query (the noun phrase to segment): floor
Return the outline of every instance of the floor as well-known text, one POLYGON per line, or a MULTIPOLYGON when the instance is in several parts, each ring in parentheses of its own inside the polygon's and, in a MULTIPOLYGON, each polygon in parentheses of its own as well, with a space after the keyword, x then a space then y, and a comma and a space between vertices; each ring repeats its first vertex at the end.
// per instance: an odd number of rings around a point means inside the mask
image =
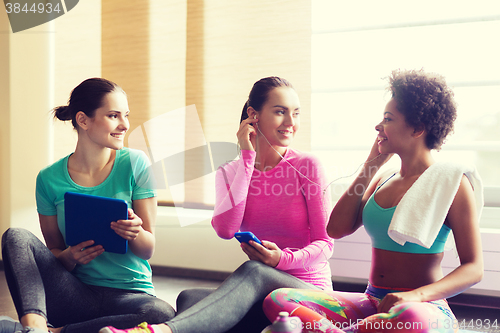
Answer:
MULTIPOLYGON (((217 281, 194 279, 178 278, 172 277, 156 276, 152 278, 156 291, 158 297, 166 301, 175 308, 175 302, 178 294, 183 290, 193 288, 215 288, 221 283, 217 281)), ((0 316, 5 315, 17 319, 17 314, 15 310, 2 269, 0 271, 0 316)))
MULTIPOLYGON (((464 326, 460 327, 465 330, 500 333, 500 310, 487 308, 452 305, 452 308, 456 316, 464 326), (491 327, 494 324, 496 319, 497 326, 485 330, 488 319, 491 327)), ((194 279, 180 278, 160 276, 155 276, 153 280, 156 290, 157 296, 163 299, 175 307, 175 301, 180 291, 191 288, 215 288, 221 283, 217 281, 194 279)), ((0 316, 5 315, 18 319, 15 311, 5 279, 3 271, 0 271, 0 316)))

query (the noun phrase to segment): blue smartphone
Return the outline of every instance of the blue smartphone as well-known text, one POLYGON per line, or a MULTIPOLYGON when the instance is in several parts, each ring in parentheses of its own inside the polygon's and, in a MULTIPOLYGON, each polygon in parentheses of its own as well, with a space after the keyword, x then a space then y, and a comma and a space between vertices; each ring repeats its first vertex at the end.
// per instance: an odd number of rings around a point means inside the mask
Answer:
POLYGON ((245 242, 247 243, 251 240, 252 240, 261 245, 262 245, 262 242, 251 232, 245 231, 247 232, 237 232, 234 237, 241 243, 241 242, 245 242))

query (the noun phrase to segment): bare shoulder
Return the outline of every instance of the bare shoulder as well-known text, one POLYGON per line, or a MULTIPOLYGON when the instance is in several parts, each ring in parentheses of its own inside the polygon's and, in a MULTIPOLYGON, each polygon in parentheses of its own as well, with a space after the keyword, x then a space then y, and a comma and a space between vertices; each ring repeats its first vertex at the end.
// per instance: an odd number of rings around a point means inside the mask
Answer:
POLYGON ((474 190, 470 182, 467 177, 463 175, 457 192, 450 208, 447 219, 447 224, 453 229, 459 229, 465 223, 472 223, 473 225, 477 224, 477 218, 475 201, 474 190))
POLYGON ((474 190, 471 183, 465 175, 463 175, 458 189, 450 209, 459 209, 462 205, 471 206, 470 208, 475 208, 475 203, 474 190))
POLYGON ((458 190, 449 211, 445 222, 453 231, 456 247, 462 266, 466 263, 473 263, 476 267, 475 271, 483 271, 481 238, 476 207, 474 192, 473 188, 467 177, 463 176, 458 190))

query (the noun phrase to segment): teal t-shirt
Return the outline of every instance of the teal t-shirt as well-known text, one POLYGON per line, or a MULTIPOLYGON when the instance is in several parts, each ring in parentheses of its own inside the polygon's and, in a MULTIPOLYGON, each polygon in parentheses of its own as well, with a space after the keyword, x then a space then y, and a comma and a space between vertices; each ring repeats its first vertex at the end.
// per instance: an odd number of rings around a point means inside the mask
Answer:
MULTIPOLYGON (((36 181, 36 196, 37 210, 39 214, 49 216, 57 215, 58 227, 64 239, 66 238, 65 231, 64 196, 67 191, 126 200, 131 209, 133 200, 145 199, 156 196, 153 178, 149 168, 150 162, 142 151, 124 148, 117 151, 113 167, 108 177, 99 185, 92 187, 86 187, 76 184, 71 178, 68 171, 68 163, 69 155, 40 171, 36 181)), ((78 278, 85 284, 131 290, 142 291, 155 296, 152 280, 151 267, 147 261, 138 257, 129 249, 126 254, 120 254, 105 252, 86 265, 77 265, 72 272, 78 278)))

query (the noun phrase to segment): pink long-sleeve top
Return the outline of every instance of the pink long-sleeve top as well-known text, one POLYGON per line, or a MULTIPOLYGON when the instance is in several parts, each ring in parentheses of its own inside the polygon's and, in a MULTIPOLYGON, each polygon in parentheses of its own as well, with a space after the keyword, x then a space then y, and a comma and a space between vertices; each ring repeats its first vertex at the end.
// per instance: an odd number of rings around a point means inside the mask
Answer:
POLYGON ((326 181, 320 163, 315 157, 288 148, 284 158, 273 169, 261 171, 254 167, 256 155, 254 151, 242 150, 240 159, 231 162, 218 169, 216 176, 216 201, 212 225, 219 236, 225 239, 231 239, 237 231, 252 231, 259 239, 274 242, 282 251, 279 263, 276 268, 323 289, 332 289, 331 273, 328 261, 333 252, 333 240, 327 235, 326 226, 331 209, 329 193, 322 193, 326 186, 326 181))

